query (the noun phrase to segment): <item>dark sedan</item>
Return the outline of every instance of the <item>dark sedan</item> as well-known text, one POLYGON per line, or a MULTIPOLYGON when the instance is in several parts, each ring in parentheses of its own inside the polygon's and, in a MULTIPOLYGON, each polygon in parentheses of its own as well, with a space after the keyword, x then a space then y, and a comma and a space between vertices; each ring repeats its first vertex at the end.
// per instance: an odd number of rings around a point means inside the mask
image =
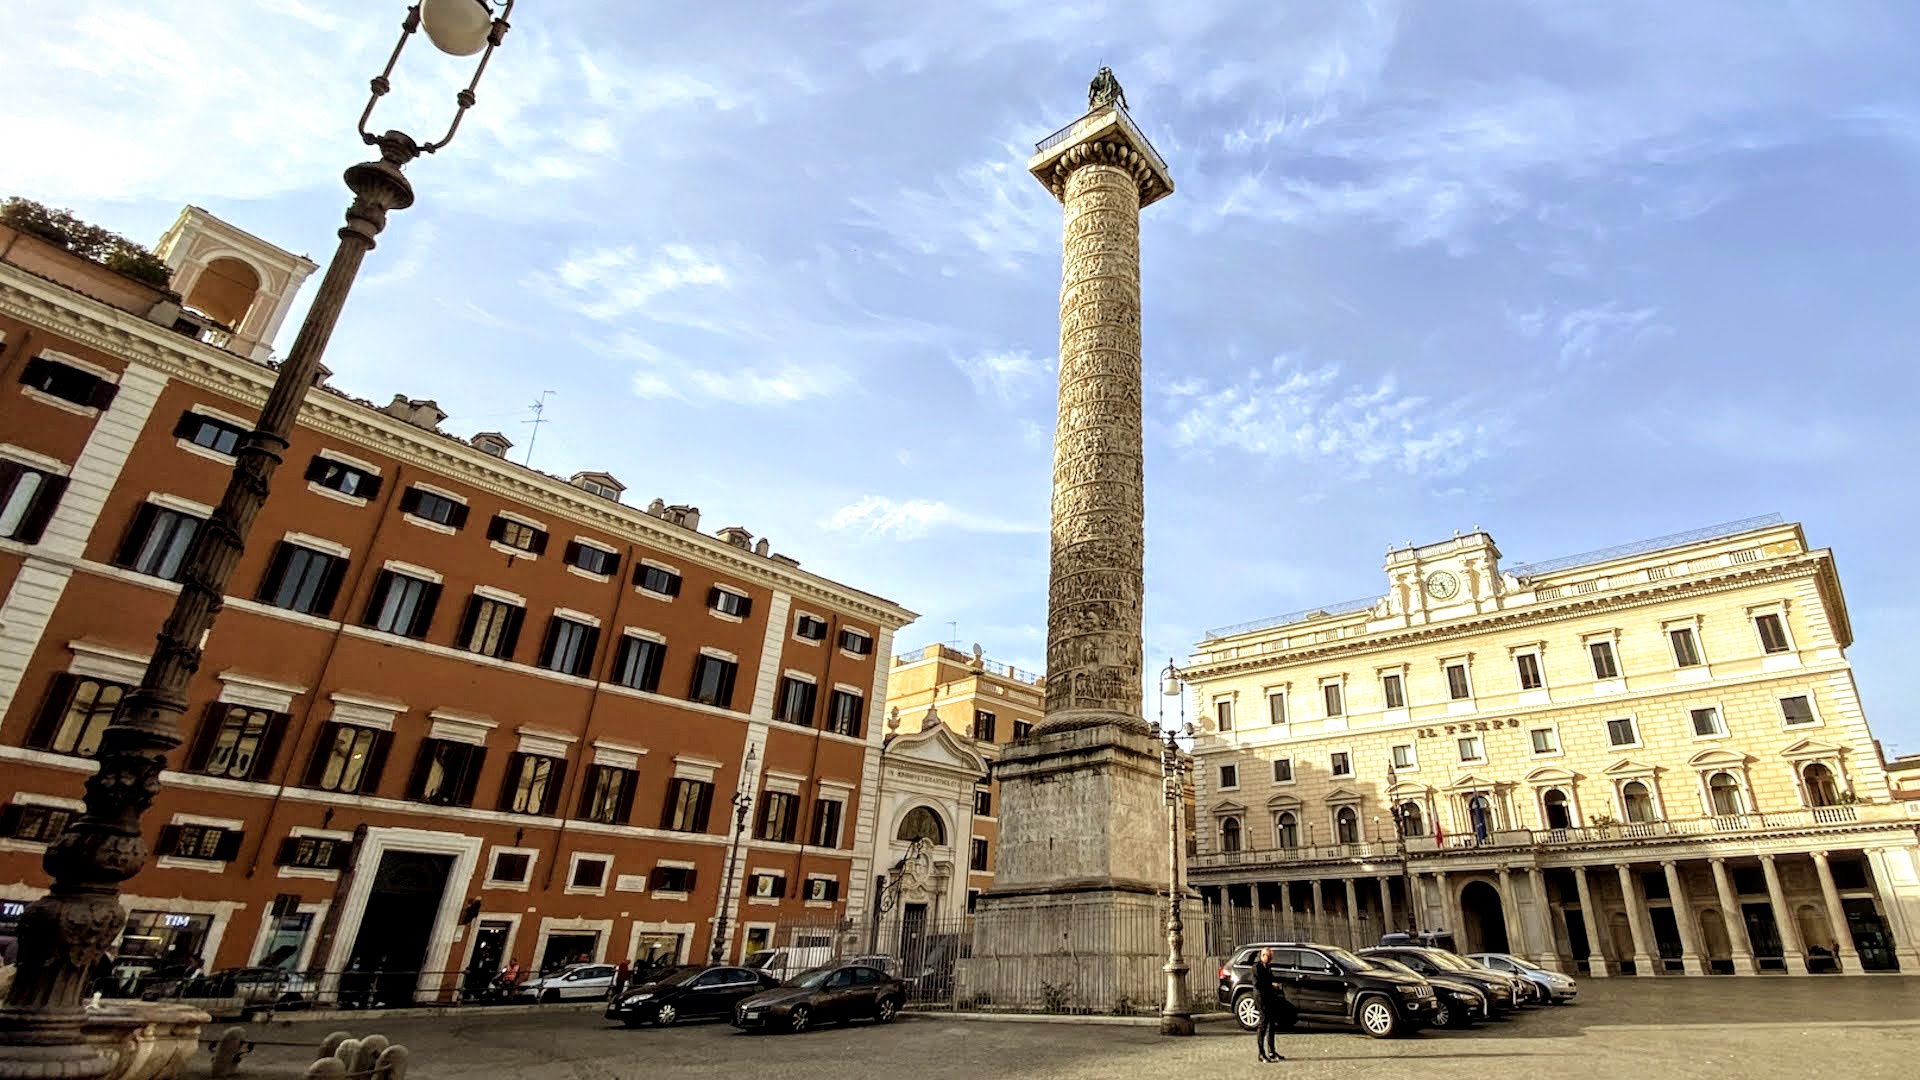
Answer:
POLYGON ((803 973, 781 986, 742 1000, 735 1009, 733 1024, 745 1031, 780 1029, 798 1033, 822 1023, 868 1018, 883 1024, 893 1020, 906 996, 904 984, 878 968, 860 964, 827 965, 803 973))
POLYGON ((691 966, 676 969, 656 980, 633 986, 610 1002, 605 1017, 633 1028, 647 1022, 667 1027, 682 1019, 731 1016, 737 1004, 744 999, 777 986, 777 980, 764 972, 737 966, 704 967, 691 966))
POLYGON ((1393 960, 1426 977, 1443 976, 1454 981, 1470 983, 1484 992, 1488 999, 1487 1017, 1501 1017, 1518 1006, 1515 994, 1516 979, 1478 967, 1445 950, 1414 946, 1389 946, 1363 950, 1359 954, 1367 959, 1382 957, 1393 960))

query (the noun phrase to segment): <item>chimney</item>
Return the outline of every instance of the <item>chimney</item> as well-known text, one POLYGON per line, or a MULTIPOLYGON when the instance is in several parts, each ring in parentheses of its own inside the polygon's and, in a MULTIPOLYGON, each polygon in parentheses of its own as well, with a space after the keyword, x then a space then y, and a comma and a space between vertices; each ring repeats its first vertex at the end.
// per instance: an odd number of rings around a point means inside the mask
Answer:
POLYGON ((411 399, 397 393, 382 411, 421 429, 438 432, 440 423, 448 416, 433 400, 411 399))
POLYGON ((754 553, 759 556, 764 557, 768 556, 770 551, 770 542, 765 538, 761 538, 755 544, 753 548, 754 553))

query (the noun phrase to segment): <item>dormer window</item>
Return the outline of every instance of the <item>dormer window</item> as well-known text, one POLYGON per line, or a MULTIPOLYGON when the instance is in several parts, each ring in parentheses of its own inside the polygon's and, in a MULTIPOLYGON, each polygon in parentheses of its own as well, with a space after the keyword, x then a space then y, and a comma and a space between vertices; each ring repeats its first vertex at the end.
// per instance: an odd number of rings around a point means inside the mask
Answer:
POLYGON ((618 502, 625 489, 611 474, 592 472, 576 473, 570 480, 571 484, 588 492, 618 502))
POLYGON ((474 447, 491 456, 504 459, 507 452, 513 444, 502 434, 495 432, 483 432, 477 434, 471 439, 471 443, 474 447))

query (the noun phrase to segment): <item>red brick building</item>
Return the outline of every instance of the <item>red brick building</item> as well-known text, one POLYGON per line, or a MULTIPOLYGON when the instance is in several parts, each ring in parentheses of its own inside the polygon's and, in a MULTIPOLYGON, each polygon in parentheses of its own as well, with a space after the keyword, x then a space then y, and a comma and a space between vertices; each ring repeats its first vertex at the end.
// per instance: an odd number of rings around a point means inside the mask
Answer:
MULTIPOLYGON (((626 507, 614 477, 589 472, 565 481, 505 460, 503 437, 444 435, 433 403, 398 399, 383 409, 322 387, 311 395, 193 684, 185 737, 146 824, 155 859, 125 886, 129 922, 116 973, 127 980, 197 954, 209 969, 265 963, 302 971, 492 972, 510 958, 541 968, 570 958, 704 957, 723 909, 734 955, 781 923, 818 923, 862 913, 871 881, 872 803, 893 633, 914 616, 896 604, 811 574, 739 528, 704 534, 692 507, 626 507), (753 796, 731 892, 726 887, 736 790, 753 796)), ((190 208, 161 243, 183 303, 27 236, 0 228, 0 754, 0 931, 47 884, 38 853, 74 811, 99 732, 143 669, 188 543, 226 485, 236 441, 250 426, 274 376, 263 350, 311 264, 190 208)), ((449 992, 457 974, 417 976, 420 991, 449 992)))

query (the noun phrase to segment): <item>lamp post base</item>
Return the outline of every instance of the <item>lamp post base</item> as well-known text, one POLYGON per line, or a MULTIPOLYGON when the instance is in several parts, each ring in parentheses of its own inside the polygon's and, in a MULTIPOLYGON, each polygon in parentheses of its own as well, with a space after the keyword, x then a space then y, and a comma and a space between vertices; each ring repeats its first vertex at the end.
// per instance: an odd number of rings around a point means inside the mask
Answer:
POLYGON ((1195 1028, 1186 997, 1186 977, 1190 969, 1184 961, 1171 961, 1162 968, 1167 974, 1166 997, 1161 1013, 1160 1034, 1167 1036, 1190 1036, 1194 1034, 1195 1028))

